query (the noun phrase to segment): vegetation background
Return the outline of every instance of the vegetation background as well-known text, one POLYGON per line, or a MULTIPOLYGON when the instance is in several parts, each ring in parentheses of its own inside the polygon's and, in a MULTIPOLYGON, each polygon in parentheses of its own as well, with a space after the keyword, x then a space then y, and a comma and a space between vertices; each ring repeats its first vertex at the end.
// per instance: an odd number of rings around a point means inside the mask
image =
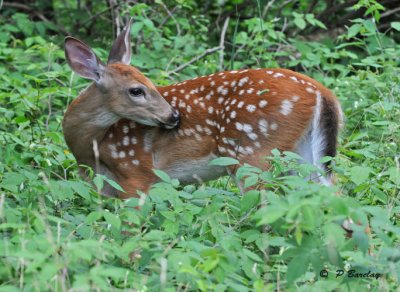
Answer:
MULTIPOLYGON (((169 0, 161 1, 105 0, 0 1, 0 291, 7 291, 161 291, 215 290, 223 291, 398 291, 400 275, 400 204, 399 200, 400 90, 400 10, 398 1, 353 0, 349 1, 261 0, 169 0), (275 151, 269 158, 274 166, 268 173, 249 166, 241 168, 238 174, 247 186, 258 184, 262 186, 242 196, 227 177, 199 186, 182 186, 162 172, 157 172, 161 180, 146 197, 124 201, 99 197, 97 189, 78 177, 76 161, 66 147, 60 125, 66 107, 88 83, 73 74, 66 64, 63 51, 63 38, 71 34, 90 44, 104 59, 113 39, 130 15, 134 18, 132 30, 133 46, 133 63, 157 84, 168 84, 226 69, 262 67, 284 67, 302 72, 320 81, 337 94, 345 114, 345 125, 341 134, 339 152, 334 168, 337 175, 337 186, 330 188, 307 182, 300 177, 310 171, 310 166, 295 164, 295 154, 275 151), (339 224, 348 217, 354 221, 352 238, 347 238, 339 224), (288 168, 298 168, 299 176, 285 176, 288 168), (338 269, 346 271, 342 277, 335 276, 338 269), (322 269, 328 272, 327 278, 319 276, 322 269)), ((95 184, 99 188, 105 178, 96 175, 95 184)), ((233 161, 222 159, 216 163, 227 164, 233 161)))

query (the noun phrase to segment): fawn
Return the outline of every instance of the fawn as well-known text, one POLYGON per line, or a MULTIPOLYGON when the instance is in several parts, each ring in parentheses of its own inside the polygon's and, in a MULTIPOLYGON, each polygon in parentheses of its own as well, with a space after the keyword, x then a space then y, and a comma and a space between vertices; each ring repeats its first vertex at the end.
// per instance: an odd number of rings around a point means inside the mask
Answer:
POLYGON ((131 56, 130 23, 114 41, 106 65, 99 60, 91 48, 75 38, 67 37, 65 41, 65 52, 67 61, 72 70, 81 76, 94 82, 71 103, 65 114, 63 128, 66 142, 79 164, 85 164, 119 183, 126 192, 120 192, 108 185, 102 191, 105 195, 125 198, 137 196, 137 190, 148 191, 151 184, 158 180, 151 169, 161 169, 184 184, 210 180, 235 171, 235 167, 210 166, 209 162, 216 157, 225 156, 236 158, 241 164, 246 163, 265 169, 270 166, 261 160, 273 149, 296 152, 307 162, 313 164, 326 172, 324 176, 316 176, 311 178, 325 185, 332 184, 332 175, 328 163, 319 163, 322 156, 335 156, 338 132, 342 117, 342 112, 338 100, 327 88, 307 76, 285 69, 252 69, 225 71, 167 86, 157 87, 137 69, 130 66, 131 56))

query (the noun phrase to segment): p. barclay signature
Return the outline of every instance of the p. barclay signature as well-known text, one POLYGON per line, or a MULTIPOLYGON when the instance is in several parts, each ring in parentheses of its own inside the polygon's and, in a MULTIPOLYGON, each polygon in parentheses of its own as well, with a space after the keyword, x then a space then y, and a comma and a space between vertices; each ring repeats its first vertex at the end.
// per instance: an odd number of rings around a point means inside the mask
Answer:
MULTIPOLYGON (((336 270, 336 278, 342 277, 342 276, 350 278, 373 278, 377 279, 381 277, 383 275, 380 273, 368 271, 366 272, 359 272, 354 269, 351 269, 347 271, 341 269, 337 269, 339 270, 336 270)), ((329 273, 327 270, 324 269, 320 271, 320 276, 324 278, 328 277, 329 273)))
MULTIPOLYGON (((351 269, 347 271, 347 277, 350 278, 373 278, 377 279, 381 277, 382 275, 382 274, 369 271, 362 273, 357 271, 353 269, 351 269)), ((340 270, 336 270, 336 278, 340 277, 344 275, 346 271, 342 270, 338 269, 340 270)))

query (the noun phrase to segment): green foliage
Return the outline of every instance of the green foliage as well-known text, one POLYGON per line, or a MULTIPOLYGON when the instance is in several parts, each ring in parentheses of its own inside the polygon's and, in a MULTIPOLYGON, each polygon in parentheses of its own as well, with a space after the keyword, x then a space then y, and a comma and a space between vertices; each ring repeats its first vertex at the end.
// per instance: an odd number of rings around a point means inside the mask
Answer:
MULTIPOLYGON (((280 3, 273 4, 263 16, 262 1, 251 7, 241 0, 209 1, 210 8, 205 10, 200 1, 156 1, 153 6, 144 3, 131 6, 122 1, 121 11, 135 17, 131 36, 135 39, 133 65, 138 66, 157 84, 166 84, 225 69, 252 67, 285 67, 304 72, 332 89, 340 99, 345 116, 338 156, 332 163, 337 179, 337 187, 327 187, 308 182, 306 178, 317 170, 309 165, 298 164, 297 154, 274 151, 267 160, 273 166, 268 172, 246 165, 239 168, 236 177, 246 187, 255 187, 242 196, 228 176, 201 186, 184 186, 160 170, 153 171, 161 179, 148 193, 125 201, 100 197, 97 190, 107 182, 119 188, 115 183, 100 175, 94 177, 94 187, 78 176, 76 161, 65 145, 61 128, 62 117, 66 107, 87 83, 72 75, 65 63, 59 25, 75 33, 96 47, 95 51, 104 58, 113 35, 108 20, 93 23, 93 39, 89 34, 90 22, 85 9, 75 9, 75 4, 64 7, 63 1, 53 1, 56 16, 54 22, 33 20, 25 14, 3 9, 0 22, 0 291, 118 290, 127 289, 156 291, 160 290, 299 291, 394 291, 398 286, 400 275, 400 205, 399 201, 400 181, 399 159, 400 131, 400 74, 399 63, 400 47, 395 38, 400 22, 391 22, 387 31, 380 30, 378 26, 383 7, 376 0, 360 1, 353 9, 362 9, 366 17, 353 19, 345 30, 333 38, 326 34, 328 23, 318 17, 329 1, 320 1, 310 10, 308 1, 293 1, 282 7, 280 3), (235 12, 239 4, 244 19, 231 17, 227 30, 224 62, 220 65, 218 53, 209 55, 174 74, 175 68, 199 55, 207 49, 219 45, 220 29, 215 29, 216 16, 210 11, 219 11, 218 15, 235 12), (337 277, 337 269, 378 274, 380 278, 337 277), (354 221, 352 238, 347 238, 340 224, 349 217, 354 221), (171 18, 161 4, 176 8, 171 18), (329 272, 327 279, 319 275, 322 269, 329 272), (290 169, 296 170, 297 176, 288 175, 290 169), (317 28, 319 36, 312 34, 317 28)), ((216 165, 233 166, 238 162, 231 158, 219 158, 211 162, 216 165)), ((92 13, 98 13, 107 8, 105 2, 97 1, 92 13)), ((37 1, 35 8, 48 7, 45 1, 37 1)))

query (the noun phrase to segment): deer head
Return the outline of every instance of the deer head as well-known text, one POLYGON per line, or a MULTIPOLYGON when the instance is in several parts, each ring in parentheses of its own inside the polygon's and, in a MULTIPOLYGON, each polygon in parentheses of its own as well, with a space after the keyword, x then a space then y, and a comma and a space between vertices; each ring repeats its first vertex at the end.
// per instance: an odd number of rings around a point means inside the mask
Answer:
POLYGON ((105 112, 101 114, 105 119, 97 119, 96 124, 104 122, 104 127, 108 127, 113 123, 120 119, 125 118, 140 123, 144 125, 162 127, 169 129, 174 128, 179 122, 179 112, 172 107, 159 93, 153 83, 138 70, 130 65, 131 60, 130 21, 128 25, 119 35, 114 42, 110 51, 107 64, 104 64, 96 55, 91 48, 76 38, 68 37, 65 40, 65 53, 67 61, 72 70, 83 78, 89 79, 95 81, 90 94, 93 99, 99 99, 92 103, 97 106, 101 104, 105 112))

